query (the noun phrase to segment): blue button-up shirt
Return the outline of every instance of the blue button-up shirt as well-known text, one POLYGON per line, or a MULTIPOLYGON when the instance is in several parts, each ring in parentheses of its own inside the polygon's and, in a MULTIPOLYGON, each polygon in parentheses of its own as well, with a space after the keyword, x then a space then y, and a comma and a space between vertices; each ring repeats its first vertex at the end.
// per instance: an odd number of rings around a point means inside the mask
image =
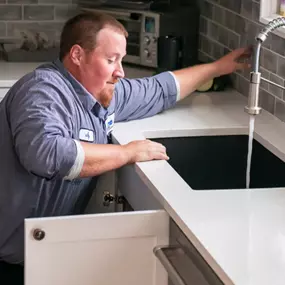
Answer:
POLYGON ((43 65, 26 75, 14 84, 0 104, 0 258, 11 263, 23 262, 24 219, 28 217, 40 217, 81 214, 85 207, 95 186, 96 178, 77 178, 84 162, 84 152, 79 142, 80 140, 98 144, 107 144, 109 127, 115 121, 123 121, 143 118, 154 115, 174 105, 176 101, 178 89, 173 74, 166 72, 152 77, 140 79, 122 79, 116 84, 115 93, 110 105, 107 109, 103 108, 87 90, 66 70, 61 62, 58 60, 52 63, 43 65))

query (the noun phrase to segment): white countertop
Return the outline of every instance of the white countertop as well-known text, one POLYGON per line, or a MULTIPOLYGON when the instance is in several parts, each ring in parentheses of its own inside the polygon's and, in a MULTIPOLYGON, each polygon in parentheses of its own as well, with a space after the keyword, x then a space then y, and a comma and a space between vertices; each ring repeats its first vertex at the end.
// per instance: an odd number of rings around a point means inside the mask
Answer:
POLYGON ((4 87, 4 88, 8 87, 9 88, 10 87, 19 79, 24 75, 29 72, 33 70, 42 63, 34 62, 21 62, 17 63, 15 62, 11 63, 11 62, 0 61, 0 88, 4 87))
MULTIPOLYGON (((191 189, 166 161, 153 161, 135 164, 137 172, 150 182, 152 192, 222 280, 225 284, 246 285, 280 285, 285 283, 285 189, 226 190, 196 191, 191 189)), ((116 124, 113 133, 114 140, 121 144, 125 144, 133 140, 148 138, 188 136, 216 134, 248 134, 248 116, 243 110, 247 99, 234 91, 228 91, 223 93, 193 94, 181 102, 174 108, 151 118, 123 123, 116 124)), ((256 117, 254 138, 278 156, 285 161, 285 124, 264 111, 256 117)))

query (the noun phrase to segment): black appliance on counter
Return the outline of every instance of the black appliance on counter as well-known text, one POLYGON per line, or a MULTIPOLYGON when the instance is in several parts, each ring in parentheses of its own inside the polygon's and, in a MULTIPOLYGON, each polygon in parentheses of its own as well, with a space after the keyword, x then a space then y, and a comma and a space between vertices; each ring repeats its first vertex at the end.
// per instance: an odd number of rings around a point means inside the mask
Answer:
POLYGON ((127 41, 127 55, 124 59, 124 63, 129 63, 157 69, 160 72, 166 70, 173 70, 198 64, 199 20, 200 13, 196 1, 186 0, 155 0, 151 1, 121 0, 80 0, 79 3, 82 10, 107 13, 113 16, 124 25, 129 35, 127 41), (135 5, 149 5, 147 6, 139 6, 146 8, 141 10, 131 9, 135 5), (175 9, 169 9, 172 4, 175 9), (123 10, 122 6, 127 5, 123 10), (162 9, 154 9, 154 7, 162 9))
POLYGON ((79 5, 87 6, 92 7, 105 7, 116 8, 138 10, 161 11, 165 11, 167 10, 171 11, 180 7, 191 6, 197 1, 195 0, 79 0, 79 5))

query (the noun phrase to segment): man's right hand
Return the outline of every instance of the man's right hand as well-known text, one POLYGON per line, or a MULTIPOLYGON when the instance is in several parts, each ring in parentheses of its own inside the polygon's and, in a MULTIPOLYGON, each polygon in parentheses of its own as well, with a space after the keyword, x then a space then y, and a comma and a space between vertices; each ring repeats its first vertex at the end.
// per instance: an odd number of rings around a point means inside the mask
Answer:
POLYGON ((141 140, 137 141, 134 141, 122 146, 125 150, 128 157, 128 164, 139 162, 154 160, 168 160, 169 158, 166 153, 166 149, 162 144, 148 140, 141 140))

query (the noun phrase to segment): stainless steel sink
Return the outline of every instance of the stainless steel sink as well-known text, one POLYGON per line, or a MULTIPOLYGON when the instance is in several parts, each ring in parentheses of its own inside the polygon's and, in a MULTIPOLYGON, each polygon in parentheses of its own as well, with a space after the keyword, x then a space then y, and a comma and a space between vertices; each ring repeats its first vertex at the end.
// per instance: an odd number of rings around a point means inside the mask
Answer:
MULTIPOLYGON (((170 158, 169 163, 176 171, 188 184, 192 189, 197 190, 222 189, 244 189, 246 186, 246 169, 247 161, 248 139, 248 135, 231 135, 227 136, 208 136, 190 137, 168 138, 157 138, 152 140, 163 144, 167 149, 167 153, 170 158)), ((260 188, 285 187, 285 163, 254 139, 253 146, 250 188, 260 188)))

